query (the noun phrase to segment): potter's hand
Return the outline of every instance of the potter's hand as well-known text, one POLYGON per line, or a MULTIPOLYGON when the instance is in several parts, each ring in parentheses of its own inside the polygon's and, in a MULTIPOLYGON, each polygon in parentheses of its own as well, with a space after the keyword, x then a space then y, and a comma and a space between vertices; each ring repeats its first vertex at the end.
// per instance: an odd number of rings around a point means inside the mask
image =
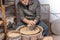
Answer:
POLYGON ((35 27, 33 25, 29 24, 27 26, 29 30, 34 30, 35 27))
POLYGON ((36 22, 32 20, 31 21, 30 19, 29 24, 33 26, 34 25, 36 25, 36 22))
POLYGON ((30 21, 28 25, 26 26, 31 30, 33 30, 35 28, 35 24, 34 21, 30 21))

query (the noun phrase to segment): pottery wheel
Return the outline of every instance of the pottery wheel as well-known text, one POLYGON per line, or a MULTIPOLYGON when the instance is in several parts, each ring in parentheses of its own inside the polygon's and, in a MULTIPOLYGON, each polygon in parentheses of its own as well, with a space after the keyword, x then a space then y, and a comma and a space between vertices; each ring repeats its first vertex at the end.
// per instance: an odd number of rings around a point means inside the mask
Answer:
POLYGON ((20 33, 30 35, 28 34, 32 35, 30 34, 35 34, 41 31, 39 27, 36 27, 35 30, 29 30, 29 28, 28 27, 24 27, 20 29, 20 33))

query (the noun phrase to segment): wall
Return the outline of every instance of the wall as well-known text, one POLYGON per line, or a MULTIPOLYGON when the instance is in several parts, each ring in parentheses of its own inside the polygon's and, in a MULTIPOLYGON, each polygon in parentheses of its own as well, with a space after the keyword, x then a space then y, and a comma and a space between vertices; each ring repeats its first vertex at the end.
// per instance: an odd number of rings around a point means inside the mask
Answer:
POLYGON ((60 16, 60 4, 59 6, 60 0, 39 0, 41 4, 49 4, 50 6, 50 14, 51 12, 50 17, 50 22, 54 22, 53 21, 60 18, 59 14, 60 16))

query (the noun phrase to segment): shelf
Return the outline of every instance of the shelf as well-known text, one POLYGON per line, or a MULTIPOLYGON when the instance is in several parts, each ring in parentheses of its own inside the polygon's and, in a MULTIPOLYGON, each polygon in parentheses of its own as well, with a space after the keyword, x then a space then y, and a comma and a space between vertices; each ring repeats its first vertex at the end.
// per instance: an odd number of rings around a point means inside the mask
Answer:
POLYGON ((16 16, 9 16, 6 18, 16 18, 16 16))
POLYGON ((13 6, 15 4, 10 4, 12 5, 3 5, 6 7, 13 6))

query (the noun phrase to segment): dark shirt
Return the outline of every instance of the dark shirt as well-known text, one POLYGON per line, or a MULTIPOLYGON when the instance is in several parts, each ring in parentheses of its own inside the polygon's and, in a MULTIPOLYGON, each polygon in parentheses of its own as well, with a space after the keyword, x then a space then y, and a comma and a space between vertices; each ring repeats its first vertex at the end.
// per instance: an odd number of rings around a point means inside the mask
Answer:
POLYGON ((30 5, 25 5, 20 2, 17 4, 17 15, 19 21, 19 19, 22 20, 25 18, 29 19, 30 20, 35 20, 35 18, 38 22, 40 18, 40 4, 38 0, 30 0, 32 1, 28 4, 30 5))

